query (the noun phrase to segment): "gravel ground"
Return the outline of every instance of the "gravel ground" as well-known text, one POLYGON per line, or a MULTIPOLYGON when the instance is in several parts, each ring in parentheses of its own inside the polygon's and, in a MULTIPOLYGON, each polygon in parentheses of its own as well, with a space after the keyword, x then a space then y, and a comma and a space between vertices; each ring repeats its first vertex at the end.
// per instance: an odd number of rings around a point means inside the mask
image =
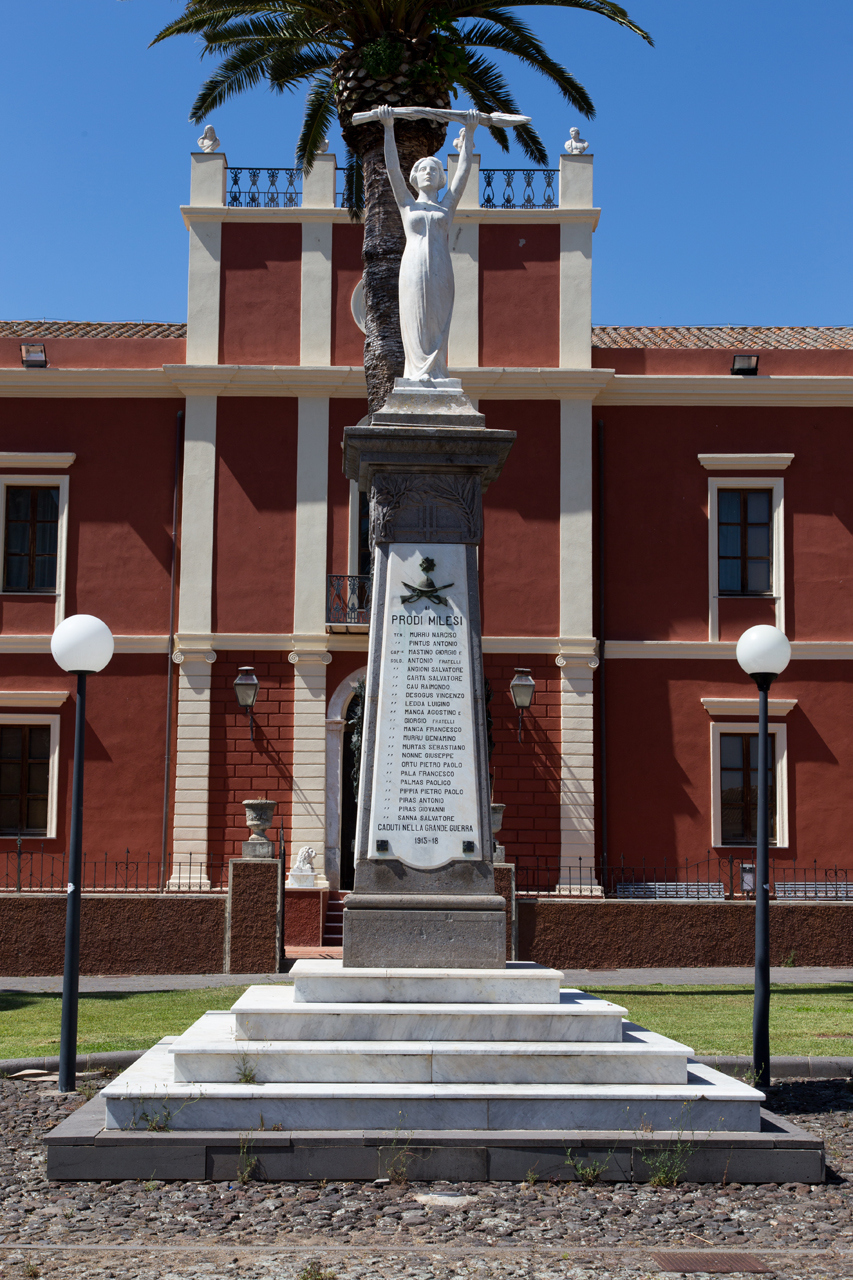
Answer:
POLYGON ((671 1190, 612 1183, 585 1189, 578 1184, 413 1184, 409 1185, 214 1183, 48 1183, 40 1138, 83 1100, 59 1096, 43 1083, 0 1079, 0 1187, 0 1277, 77 1276, 147 1280, 229 1276, 279 1280, 342 1280, 442 1280, 450 1276, 534 1280, 656 1277, 662 1273, 652 1256, 655 1250, 713 1250, 748 1252, 781 1280, 850 1280, 853 1270, 853 1095, 845 1081, 787 1081, 772 1088, 769 1107, 824 1137, 831 1171, 827 1185, 683 1185, 671 1190))

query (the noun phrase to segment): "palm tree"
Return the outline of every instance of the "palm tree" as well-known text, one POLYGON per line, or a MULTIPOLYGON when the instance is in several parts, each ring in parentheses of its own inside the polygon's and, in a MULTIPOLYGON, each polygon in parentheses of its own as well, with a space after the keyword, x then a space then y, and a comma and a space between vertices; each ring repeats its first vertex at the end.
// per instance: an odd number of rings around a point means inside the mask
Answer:
MULTIPOLYGON (((297 149, 297 164, 308 171, 336 114, 347 149, 347 202, 354 216, 364 215, 365 367, 371 413, 381 406, 404 365, 396 288, 405 235, 385 170, 381 124, 352 125, 353 114, 379 105, 449 107, 451 98, 460 90, 480 112, 520 113, 502 73, 479 50, 507 52, 541 73, 579 114, 591 119, 596 110, 585 88, 550 56, 530 27, 500 0, 185 0, 184 14, 161 31, 152 43, 180 34, 202 35, 204 54, 222 59, 195 99, 189 119, 198 124, 227 99, 265 81, 278 93, 308 85, 303 127, 297 149)), ((396 140, 403 172, 408 173, 417 158, 437 152, 444 144, 447 126, 429 120, 396 122, 396 140)), ((620 5, 608 0, 520 0, 521 5, 540 4, 584 10, 600 15, 654 43, 620 5)), ((547 165, 547 152, 534 128, 527 126, 515 130, 521 149, 534 164, 547 165)), ((493 127, 492 134, 504 152, 510 150, 506 131, 493 127)))

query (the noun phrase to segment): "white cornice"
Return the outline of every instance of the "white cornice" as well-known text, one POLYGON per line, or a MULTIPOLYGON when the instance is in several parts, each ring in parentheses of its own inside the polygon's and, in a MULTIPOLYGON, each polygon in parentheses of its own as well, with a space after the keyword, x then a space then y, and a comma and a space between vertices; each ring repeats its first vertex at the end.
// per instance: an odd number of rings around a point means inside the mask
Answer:
MULTIPOLYGON (((674 659, 701 660, 709 659, 734 660, 736 656, 736 641, 721 642, 703 641, 607 641, 603 649, 606 659, 674 659)), ((853 660, 853 641, 792 641, 792 661, 799 660, 853 660)))
MULTIPOLYGON (((328 650, 366 650, 368 646, 368 633, 356 634, 331 633, 327 634, 239 633, 178 633, 175 638, 175 649, 185 651, 208 651, 241 650, 314 652, 328 650)), ((502 636, 484 636, 482 642, 484 652, 497 653, 562 654, 568 657, 577 657, 585 660, 597 654, 595 638, 502 636)))
MULTIPOLYGON (((702 697, 700 701, 710 716, 758 716, 759 702, 757 698, 724 698, 702 697)), ((786 716, 797 704, 798 699, 789 699, 769 698, 768 703, 768 713, 772 716, 786 716)))
POLYGON ((709 454, 702 453, 697 455, 699 462, 705 470, 733 470, 738 471, 746 469, 781 470, 787 469, 795 455, 791 453, 743 453, 709 454))
MULTIPOLYGON (((114 635, 115 653, 169 653, 169 636, 149 635, 114 635)), ((0 653, 50 653, 51 634, 44 635, 0 635, 0 653)))
POLYGON ((38 691, 16 690, 0 691, 0 707, 53 708, 61 706, 69 696, 69 692, 65 690, 42 690, 38 691))
POLYGON ((72 465, 77 454, 70 452, 0 452, 0 468, 5 469, 19 468, 36 469, 67 469, 72 465))
MULTIPOLYGON (((187 229, 194 223, 227 222, 305 223, 320 222, 348 225, 351 221, 348 209, 332 208, 245 208, 222 206, 193 206, 181 205, 180 211, 187 229)), ((594 230, 599 223, 601 208, 501 209, 476 208, 458 208, 454 216, 454 222, 527 225, 537 223, 591 223, 594 230)))
MULTIPOLYGON (((614 374, 611 369, 575 369, 491 367, 451 369, 474 398, 590 400, 599 406, 614 405, 675 404, 811 406, 820 407, 853 406, 853 378, 819 378, 651 377, 614 374)), ((257 396, 318 396, 351 399, 364 398, 367 389, 361 366, 169 365, 152 369, 0 369, 0 397, 39 398, 177 398, 193 395, 257 396)))
POLYGON ((747 378, 728 375, 714 376, 656 376, 616 374, 595 402, 603 406, 674 404, 679 405, 705 404, 721 406, 749 406, 764 405, 784 407, 853 406, 853 377, 804 377, 790 376, 747 378))

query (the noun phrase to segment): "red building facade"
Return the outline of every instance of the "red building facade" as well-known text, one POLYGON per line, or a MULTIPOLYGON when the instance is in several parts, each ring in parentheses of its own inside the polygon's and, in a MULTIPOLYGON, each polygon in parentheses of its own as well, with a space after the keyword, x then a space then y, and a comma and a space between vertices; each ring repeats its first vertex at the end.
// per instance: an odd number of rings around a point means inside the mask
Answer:
MULTIPOLYGON (((475 176, 457 216, 453 253, 457 292, 449 359, 490 426, 518 432, 504 475, 487 491, 480 562, 486 675, 492 693, 494 801, 507 805, 501 838, 523 884, 598 892, 626 879, 727 879, 730 867, 751 860, 757 696, 734 660, 735 639, 753 622, 776 622, 792 639, 793 661, 771 693, 775 860, 782 878, 850 864, 845 833, 853 773, 850 661, 853 656, 853 515, 846 477, 853 398, 853 330, 591 329, 592 157, 564 157, 550 203, 516 209, 481 205, 475 176), (520 736, 508 685, 517 666, 532 669, 537 691, 520 736), (731 373, 735 354, 759 355, 757 377, 731 373)), ((364 501, 341 471, 342 430, 366 414, 358 295, 361 231, 336 204, 334 156, 321 157, 294 204, 284 207, 274 185, 249 208, 240 172, 218 155, 193 155, 191 201, 182 211, 189 233, 188 325, 0 324, 0 527, 4 541, 0 625, 1 851, 23 842, 58 857, 67 845, 74 707, 74 682, 54 665, 48 646, 55 623, 75 611, 100 615, 116 635, 116 657, 89 689, 85 847, 113 864, 167 851, 163 879, 176 886, 216 884, 246 835, 242 801, 261 793, 277 800, 276 824, 288 850, 311 844, 323 886, 348 888, 353 817, 350 704, 367 657, 364 501), (253 666, 260 682, 253 735, 231 689, 239 666, 253 666), (20 344, 43 344, 48 367, 23 367, 20 344)))

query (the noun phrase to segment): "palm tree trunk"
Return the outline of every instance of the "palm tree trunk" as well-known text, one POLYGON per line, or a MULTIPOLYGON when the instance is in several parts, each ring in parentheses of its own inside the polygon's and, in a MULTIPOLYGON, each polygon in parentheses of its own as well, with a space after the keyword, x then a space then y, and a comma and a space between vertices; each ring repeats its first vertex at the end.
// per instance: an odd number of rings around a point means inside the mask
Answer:
MULTIPOLYGON (((356 142, 363 168, 365 200, 363 256, 364 271, 363 275, 366 328, 364 359, 370 414, 382 407, 393 387, 394 379, 403 375, 404 357, 400 326, 398 287, 400 264, 405 244, 405 237, 400 216, 386 173, 384 155, 384 130, 381 125, 352 126, 347 139, 352 147, 356 142)), ((443 148, 447 127, 424 121, 396 123, 395 133, 402 172, 407 176, 417 159, 433 154, 443 148)))

